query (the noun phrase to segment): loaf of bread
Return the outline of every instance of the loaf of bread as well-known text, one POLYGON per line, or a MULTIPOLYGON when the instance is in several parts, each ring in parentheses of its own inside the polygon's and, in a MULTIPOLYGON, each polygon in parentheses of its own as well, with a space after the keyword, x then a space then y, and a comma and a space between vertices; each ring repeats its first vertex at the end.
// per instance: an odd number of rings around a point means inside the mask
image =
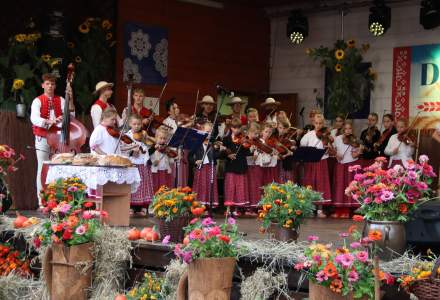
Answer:
POLYGON ((75 155, 72 153, 60 153, 56 154, 52 157, 51 162, 55 164, 71 164, 75 155))
POLYGON ((97 164, 101 166, 117 166, 128 167, 132 166, 132 165, 131 161, 127 158, 122 156, 116 155, 106 155, 104 156, 100 156, 98 160, 97 164))
POLYGON ((76 155, 75 156, 72 162, 73 165, 95 165, 98 159, 98 157, 93 154, 89 153, 80 153, 76 155))

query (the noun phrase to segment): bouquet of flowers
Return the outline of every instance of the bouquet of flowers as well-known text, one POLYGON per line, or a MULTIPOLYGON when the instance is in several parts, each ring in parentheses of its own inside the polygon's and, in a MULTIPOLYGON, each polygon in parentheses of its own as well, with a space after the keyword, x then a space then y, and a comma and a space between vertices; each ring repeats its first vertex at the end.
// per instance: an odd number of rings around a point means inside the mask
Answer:
POLYGON ((144 278, 143 282, 131 289, 127 294, 127 300, 134 300, 155 299, 162 299, 161 291, 164 285, 164 279, 159 277, 154 273, 147 272, 144 274, 144 278))
MULTIPOLYGON (((369 255, 368 248, 374 249, 370 252, 375 253, 374 242, 381 238, 381 231, 370 231, 368 237, 361 238, 361 233, 357 230, 355 225, 349 228, 348 233, 340 233, 340 237, 343 238, 343 247, 333 249, 331 245, 319 243, 317 236, 308 236, 310 244, 305 250, 303 259, 295 265, 295 270, 302 270, 310 281, 314 283, 328 288, 335 293, 345 296, 352 292, 355 299, 366 296, 370 299, 374 299, 374 267, 369 255), (350 235, 352 239, 351 244, 347 240, 350 235)), ((379 275, 380 279, 388 284, 394 283, 394 278, 389 274, 380 271, 379 275)))
POLYGON ((17 169, 15 165, 21 160, 25 160, 23 154, 17 155, 14 149, 7 145, 0 145, 0 206, 1 212, 5 212, 9 208, 12 203, 12 201, 10 197, 9 192, 8 186, 6 181, 6 177, 10 173, 15 172, 17 169))
POLYGON ((153 200, 152 204, 153 208, 153 212, 156 217, 165 219, 168 222, 172 220, 177 217, 194 215, 197 216, 203 214, 206 208, 196 200, 196 194, 192 192, 191 188, 188 187, 169 189, 165 186, 162 186, 156 193, 153 200))
POLYGON ((276 223, 286 228, 298 228, 305 218, 312 216, 314 207, 313 202, 322 200, 321 194, 311 189, 311 187, 301 187, 289 181, 283 184, 272 183, 264 187, 264 194, 259 204, 262 208, 259 212, 259 218, 262 222, 262 226, 264 230, 268 229, 272 223, 276 223))
POLYGON ((237 243, 240 238, 235 218, 227 218, 223 224, 217 226, 216 222, 209 217, 203 219, 195 218, 190 223, 185 229, 185 237, 182 244, 177 244, 174 251, 175 255, 182 259, 184 262, 188 263, 199 258, 214 258, 237 257, 239 249, 237 243))
POLYGON ((25 277, 30 276, 32 273, 30 269, 30 263, 28 259, 26 259, 25 254, 18 251, 19 250, 14 250, 12 246, 6 243, 7 244, 0 244, 0 276, 5 276, 12 272, 25 277))
POLYGON ((356 173, 354 179, 346 189, 344 193, 360 203, 359 212, 364 215, 366 220, 387 221, 394 221, 407 222, 410 214, 415 211, 423 198, 427 199, 431 192, 429 186, 436 175, 433 171, 432 166, 428 163, 429 159, 426 155, 419 156, 419 163, 412 161, 408 161, 408 168, 399 165, 387 170, 382 169, 382 164, 386 163, 386 159, 382 157, 377 158, 375 163, 370 166, 363 169, 357 165, 351 167, 351 171, 356 173))

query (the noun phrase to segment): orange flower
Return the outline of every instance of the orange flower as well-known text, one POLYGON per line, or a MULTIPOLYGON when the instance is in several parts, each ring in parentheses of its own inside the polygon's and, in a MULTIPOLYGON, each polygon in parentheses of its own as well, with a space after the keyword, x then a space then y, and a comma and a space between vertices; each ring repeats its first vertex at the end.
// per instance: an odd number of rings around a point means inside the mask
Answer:
POLYGON ((191 202, 193 200, 193 196, 191 195, 186 195, 188 196, 184 196, 183 199, 185 201, 191 202))
POLYGON ((341 293, 342 287, 343 285, 341 280, 339 279, 335 279, 331 282, 330 287, 330 289, 335 292, 337 293, 341 293))
POLYGON ((193 215, 198 216, 202 215, 203 214, 205 210, 204 207, 198 207, 196 208, 192 208, 191 211, 193 215))
POLYGON ((341 254, 345 254, 349 253, 349 250, 346 248, 338 248, 336 249, 336 253, 337 255, 341 254))
POLYGON ((279 199, 277 199, 273 202, 277 205, 281 205, 282 201, 279 199))
POLYGON ((357 229, 356 225, 351 225, 348 230, 348 231, 351 235, 354 231, 358 230, 357 229))
POLYGON ((78 217, 74 216, 69 216, 67 222, 68 226, 70 227, 74 227, 78 224, 79 220, 78 217))
POLYGON ((338 275, 337 270, 334 264, 330 262, 331 263, 329 263, 325 266, 323 270, 325 274, 327 274, 328 277, 333 277, 338 275))
POLYGON ((297 215, 301 215, 302 213, 302 211, 300 210, 295 210, 295 214, 297 215))
POLYGON ((399 210, 402 214, 406 214, 408 212, 408 208, 406 204, 402 203, 399 205, 399 210))
POLYGON ((190 187, 186 186, 187 187, 184 187, 180 190, 185 193, 190 193, 192 191, 190 187))
POLYGON ((364 219, 364 217, 360 215, 353 215, 352 219, 356 222, 362 222, 364 219))
POLYGON ((370 230, 368 234, 369 239, 372 241, 378 241, 382 239, 382 232, 378 230, 370 230))

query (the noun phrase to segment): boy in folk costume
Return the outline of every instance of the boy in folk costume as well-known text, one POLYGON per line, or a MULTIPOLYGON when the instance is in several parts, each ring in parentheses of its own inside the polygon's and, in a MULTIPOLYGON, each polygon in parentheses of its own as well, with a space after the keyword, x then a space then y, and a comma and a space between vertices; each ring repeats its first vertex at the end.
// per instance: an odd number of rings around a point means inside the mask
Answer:
POLYGON ((149 147, 143 142, 142 117, 137 114, 131 114, 129 121, 130 130, 126 134, 132 138, 139 147, 136 151, 134 151, 130 157, 131 162, 137 167, 141 178, 141 182, 139 187, 136 192, 131 194, 131 198, 130 205, 133 212, 138 212, 144 216, 148 214, 148 207, 152 200, 154 195, 153 184, 153 179, 151 171, 151 167, 148 163, 149 159, 149 147))
POLYGON ((345 190, 352 180, 353 180, 355 173, 350 171, 351 167, 358 164, 358 158, 361 152, 360 146, 353 134, 353 129, 351 123, 346 122, 343 127, 343 134, 336 137, 334 145, 338 162, 334 171, 334 182, 332 200, 332 204, 336 209, 332 217, 337 218, 350 218, 351 209, 359 207, 358 203, 350 197, 345 195, 345 190))
MULTIPOLYGON (((55 95, 56 81, 56 77, 51 74, 44 74, 42 77, 43 83, 42 81, 43 94, 34 99, 31 106, 31 114, 30 119, 32 123, 32 127, 35 138, 35 143, 36 155, 38 164, 36 182, 37 190, 37 194, 39 201, 39 205, 41 205, 40 192, 42 188, 41 175, 43 164, 43 162, 49 160, 50 149, 46 139, 49 128, 62 121, 64 106, 66 105, 65 98, 55 95)), ((70 100, 68 104, 70 113, 74 116, 75 109, 71 89, 66 92, 70 94, 70 100)))
POLYGON ((247 166, 247 161, 246 157, 250 155, 249 150, 242 146, 240 137, 242 124, 240 119, 234 118, 231 122, 231 134, 227 136, 223 139, 223 143, 226 150, 227 158, 225 164, 224 202, 226 206, 231 206, 233 209, 233 215, 238 216, 242 214, 237 210, 240 208, 245 208, 249 203, 247 198, 248 192, 246 176, 247 166))
MULTIPOLYGON (((113 93, 112 88, 114 83, 110 83, 103 81, 101 81, 96 84, 94 94, 100 95, 99 96, 98 100, 92 105, 90 115, 91 113, 92 122, 95 129, 99 125, 101 121, 101 114, 108 108, 112 108, 116 110, 113 105, 108 102, 113 93)), ((123 120, 117 114, 117 126, 123 126, 123 120)))
POLYGON ((131 113, 134 114, 138 115, 141 117, 143 126, 144 125, 148 125, 149 119, 147 119, 151 116, 152 112, 152 111, 144 106, 144 102, 145 95, 143 89, 137 88, 133 90, 133 94, 132 99, 133 97, 133 102, 131 110, 131 113))
POLYGON ((177 156, 176 152, 168 147, 167 147, 170 137, 170 132, 162 127, 159 127, 156 131, 155 140, 156 138, 156 143, 155 147, 149 150, 150 155, 150 159, 152 163, 151 170, 153 178, 153 189, 155 192, 162 186, 172 187, 173 185, 172 166, 173 168, 174 161, 173 157, 177 156))
MULTIPOLYGON (((197 197, 202 204, 206 206, 210 206, 210 197, 213 196, 212 201, 213 207, 217 207, 219 203, 218 200, 218 191, 216 170, 217 160, 220 155, 220 147, 214 144, 208 149, 208 140, 207 138, 200 147, 190 154, 190 160, 195 167, 193 185, 192 189, 197 195, 197 197), (213 185, 211 185, 211 176, 213 176, 213 185)), ((212 129, 212 123, 208 121, 202 125, 202 131, 209 133, 212 129)))
MULTIPOLYGON (((331 193, 328 169, 327 160, 329 154, 325 153, 319 162, 310 162, 304 163, 304 176, 302 184, 306 186, 309 185, 315 190, 322 193, 323 198, 326 200, 331 200, 331 193)), ((324 118, 322 114, 315 114, 314 119, 314 129, 308 132, 300 141, 300 145, 304 147, 306 146, 313 147, 320 149, 327 149, 331 148, 331 143, 327 144, 317 137, 317 132, 324 128, 324 118)), ((319 207, 317 213, 318 217, 325 218, 326 216, 323 212, 321 207, 319 207)))
POLYGON ((415 147, 415 143, 414 138, 408 135, 408 120, 401 118, 396 123, 396 127, 397 133, 392 135, 389 139, 388 143, 384 151, 386 155, 390 156, 389 163, 389 168, 390 168, 396 165, 403 165, 406 169, 408 166, 408 160, 412 160, 412 155, 413 157, 415 147))

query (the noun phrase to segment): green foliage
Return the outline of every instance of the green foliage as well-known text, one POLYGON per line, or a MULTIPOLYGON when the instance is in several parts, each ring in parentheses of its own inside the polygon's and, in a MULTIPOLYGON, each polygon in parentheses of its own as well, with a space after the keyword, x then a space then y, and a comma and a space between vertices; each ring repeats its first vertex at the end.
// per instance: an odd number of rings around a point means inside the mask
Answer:
POLYGON ((334 116, 338 113, 347 113, 359 110, 362 106, 363 100, 369 91, 374 89, 374 81, 377 76, 371 68, 367 70, 362 70, 361 66, 363 59, 362 54, 368 50, 369 44, 362 45, 360 49, 356 48, 354 39, 346 42, 342 40, 337 40, 333 48, 323 47, 312 49, 307 49, 307 54, 315 61, 319 61, 321 65, 329 70, 330 74, 330 83, 327 90, 328 96, 328 101, 329 113, 334 116))

